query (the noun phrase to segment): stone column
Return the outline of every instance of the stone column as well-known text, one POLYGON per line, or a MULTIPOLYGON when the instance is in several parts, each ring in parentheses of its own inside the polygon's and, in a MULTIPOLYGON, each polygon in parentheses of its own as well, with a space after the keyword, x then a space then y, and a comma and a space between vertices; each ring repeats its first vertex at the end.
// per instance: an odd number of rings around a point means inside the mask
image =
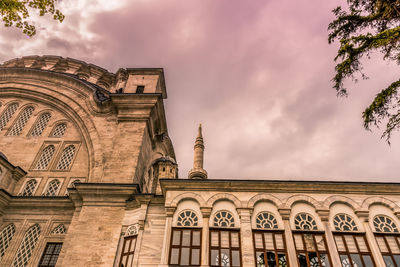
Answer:
POLYGON ((333 234, 332 233, 329 222, 329 210, 317 210, 317 214, 318 214, 324 226, 325 230, 325 234, 327 245, 327 250, 329 251, 330 257, 332 261, 332 266, 341 266, 341 262, 339 254, 337 250, 333 234))
POLYGON ((203 218, 202 238, 201 251, 201 266, 204 267, 209 266, 209 241, 210 243, 209 236, 209 219, 211 212, 212 209, 207 207, 201 207, 201 210, 203 218))
POLYGON ((286 243, 286 247, 288 255, 288 261, 290 266, 293 267, 299 267, 299 265, 297 259, 296 251, 293 237, 292 232, 290 225, 289 219, 290 217, 290 209, 278 209, 279 212, 282 218, 284 225, 284 230, 286 243))
POLYGON ((385 264, 378 245, 376 241, 375 237, 370 227, 369 222, 369 211, 355 211, 356 214, 363 223, 363 224, 365 231, 367 241, 371 251, 372 256, 374 261, 377 266, 386 266, 386 264, 385 264))
POLYGON ((167 207, 165 208, 166 212, 166 221, 164 233, 163 248, 161 254, 161 262, 159 266, 160 267, 168 267, 169 252, 171 236, 172 222, 172 218, 174 213, 176 209, 175 207, 167 207))
POLYGON ((241 247, 242 261, 245 265, 246 266, 255 266, 255 258, 253 240, 252 236, 251 217, 250 209, 238 208, 237 210, 239 214, 240 218, 240 231, 241 247))

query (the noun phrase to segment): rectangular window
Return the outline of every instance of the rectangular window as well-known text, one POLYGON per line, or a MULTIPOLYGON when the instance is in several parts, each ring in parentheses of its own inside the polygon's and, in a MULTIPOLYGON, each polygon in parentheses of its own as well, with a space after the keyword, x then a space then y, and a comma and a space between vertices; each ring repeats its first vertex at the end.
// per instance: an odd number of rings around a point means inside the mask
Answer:
POLYGON ((299 266, 302 267, 321 266, 328 267, 332 266, 325 238, 324 233, 308 232, 293 232, 293 234, 299 266))
POLYGON ((273 266, 286 267, 288 266, 287 259, 287 252, 286 250, 284 232, 282 231, 273 231, 253 230, 253 237, 255 253, 256 261, 256 266, 258 267, 273 266))
POLYGON ((380 234, 376 233, 375 235, 376 239, 377 242, 387 267, 400 267, 400 234, 380 234))
POLYGON ((55 243, 51 242, 53 243, 47 243, 39 264, 38 267, 52 267, 56 266, 56 263, 61 250, 62 246, 63 243, 55 243))
POLYGON ((242 266, 241 260, 240 241, 240 230, 222 229, 210 229, 210 242, 209 246, 210 250, 210 266, 228 266, 237 267, 242 266))
POLYGON ((364 234, 358 234, 334 233, 334 237, 338 252, 339 252, 341 262, 343 267, 374 267, 375 264, 372 258, 368 244, 364 234))
POLYGON ((120 264, 120 267, 129 267, 133 266, 133 260, 136 244, 137 239, 137 235, 133 235, 133 236, 124 237, 124 241, 122 249, 120 264))
POLYGON ((201 233, 202 229, 196 228, 172 228, 172 233, 170 247, 170 251, 169 264, 172 266, 200 266, 201 260, 201 233))

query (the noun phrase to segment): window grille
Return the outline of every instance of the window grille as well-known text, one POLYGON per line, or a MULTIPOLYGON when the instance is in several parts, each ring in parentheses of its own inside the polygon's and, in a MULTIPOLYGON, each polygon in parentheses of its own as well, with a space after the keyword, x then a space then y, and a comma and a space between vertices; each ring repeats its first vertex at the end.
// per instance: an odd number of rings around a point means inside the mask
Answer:
POLYGON ((383 215, 378 215, 377 217, 376 215, 373 221, 373 222, 376 232, 391 233, 397 233, 399 232, 397 227, 396 225, 390 217, 383 215))
POLYGON ((58 189, 60 185, 60 181, 57 179, 55 179, 48 183, 48 185, 47 189, 43 194, 43 196, 56 196, 58 189))
POLYGON ((55 243, 51 242, 53 243, 47 243, 44 251, 40 261, 38 267, 55 267, 62 247, 63 243, 55 243))
POLYGON ((256 266, 258 267, 273 266, 286 267, 288 266, 287 259, 287 252, 285 244, 285 237, 283 231, 269 230, 253 230, 254 250, 255 248, 256 266))
POLYGON ((197 228, 172 228, 172 235, 171 239, 170 248, 169 266, 200 266, 201 250, 201 229, 197 228))
POLYGON ((32 179, 27 182, 26 183, 24 189, 19 195, 22 196, 32 196, 35 190, 37 183, 38 182, 34 179, 32 179))
POLYGON ((235 227, 234 217, 233 216, 230 212, 226 211, 218 211, 214 216, 214 221, 213 226, 216 227, 235 227))
POLYGON ((74 145, 70 145, 64 149, 60 159, 57 165, 56 169, 61 170, 68 170, 73 159, 75 151, 75 147, 74 145))
POLYGON ((60 224, 54 228, 51 233, 57 235, 61 235, 66 233, 67 231, 67 230, 64 224, 60 224))
POLYGON ((261 229, 277 229, 278 227, 277 221, 275 217, 272 213, 266 212, 260 212, 256 217, 256 228, 261 229))
POLYGON ((9 105, 8 107, 1 116, 0 119, 0 131, 5 127, 11 118, 13 116, 19 105, 16 103, 9 105))
POLYGON ((295 228, 299 230, 317 230, 317 226, 315 221, 313 217, 310 214, 306 213, 301 213, 297 215, 294 220, 295 228))
POLYGON ((35 169, 40 170, 46 170, 54 154, 55 150, 55 149, 54 145, 50 145, 45 148, 44 148, 42 153, 39 159, 36 164, 35 169))
POLYGON ((50 113, 43 113, 35 124, 32 131, 31 132, 31 136, 41 136, 41 135, 48 123, 51 117, 50 113))
POLYGON ((218 229, 214 228, 209 231, 210 235, 209 236, 210 266, 228 266, 237 267, 242 266, 241 258, 240 235, 240 231, 235 229, 218 229))
POLYGON ((26 107, 22 112, 20 116, 15 123, 8 134, 8 136, 18 136, 21 132, 31 116, 34 110, 34 108, 32 107, 26 107))
POLYGON ((137 235, 139 230, 139 225, 137 224, 133 224, 135 225, 130 225, 127 229, 125 235, 126 236, 128 236, 137 235))
POLYGON ((334 226, 336 231, 358 231, 358 228, 353 219, 353 218, 346 214, 338 214, 334 216, 333 221, 334 226))
POLYGON ((61 123, 57 125, 54 129, 52 133, 51 137, 61 137, 65 134, 67 127, 68 126, 64 123, 61 123))
POLYGON ((195 212, 191 210, 184 210, 186 211, 182 211, 178 216, 177 222, 177 226, 184 227, 191 227, 198 226, 198 218, 195 212))
POLYGON ((299 266, 303 267, 316 267, 323 266, 327 267, 331 266, 329 254, 327 244, 323 233, 308 232, 302 231, 304 232, 294 232, 293 234, 295 245, 299 266))
POLYGON ((15 226, 13 223, 9 224, 1 231, 0 236, 0 261, 4 255, 7 248, 8 248, 9 244, 11 241, 15 232, 15 226))
POLYGON ((20 246, 12 263, 12 267, 25 267, 28 263, 31 257, 33 251, 36 245, 41 232, 40 227, 38 224, 34 225, 28 229, 20 246))

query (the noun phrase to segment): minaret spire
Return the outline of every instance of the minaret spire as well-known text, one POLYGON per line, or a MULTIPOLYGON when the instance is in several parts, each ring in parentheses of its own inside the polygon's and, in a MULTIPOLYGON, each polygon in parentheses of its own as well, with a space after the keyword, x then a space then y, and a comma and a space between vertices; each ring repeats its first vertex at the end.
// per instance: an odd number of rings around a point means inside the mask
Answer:
POLYGON ((202 126, 200 123, 198 130, 198 134, 195 142, 194 149, 194 159, 193 168, 190 170, 188 175, 189 179, 207 179, 207 172, 203 169, 204 155, 204 144, 202 134, 202 126))

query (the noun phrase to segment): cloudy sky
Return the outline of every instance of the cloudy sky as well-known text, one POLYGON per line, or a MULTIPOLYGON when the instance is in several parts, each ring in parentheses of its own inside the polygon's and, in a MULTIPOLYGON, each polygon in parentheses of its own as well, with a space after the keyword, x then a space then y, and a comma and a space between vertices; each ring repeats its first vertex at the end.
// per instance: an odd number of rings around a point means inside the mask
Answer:
POLYGON ((35 38, 27 38, 17 30, 0 27, 0 61, 28 55, 56 55, 80 59, 100 66, 114 72, 120 67, 164 67, 169 98, 165 102, 170 135, 175 147, 181 177, 186 177, 193 161, 193 146, 198 123, 202 122, 206 145, 205 168, 211 178, 329 180, 362 181, 400 181, 400 132, 393 135, 391 147, 380 137, 380 129, 370 133, 362 128, 361 113, 377 92, 398 77, 398 67, 375 56, 365 62, 365 71, 371 78, 354 84, 349 81, 350 94, 348 98, 337 98, 330 80, 334 73, 334 58, 338 44, 327 45, 327 27, 332 18, 331 9, 346 1, 332 0, 284 1, 262 0, 124 0, 70 0, 61 2, 59 7, 67 17, 62 24, 47 18, 34 18, 39 32, 35 38))

